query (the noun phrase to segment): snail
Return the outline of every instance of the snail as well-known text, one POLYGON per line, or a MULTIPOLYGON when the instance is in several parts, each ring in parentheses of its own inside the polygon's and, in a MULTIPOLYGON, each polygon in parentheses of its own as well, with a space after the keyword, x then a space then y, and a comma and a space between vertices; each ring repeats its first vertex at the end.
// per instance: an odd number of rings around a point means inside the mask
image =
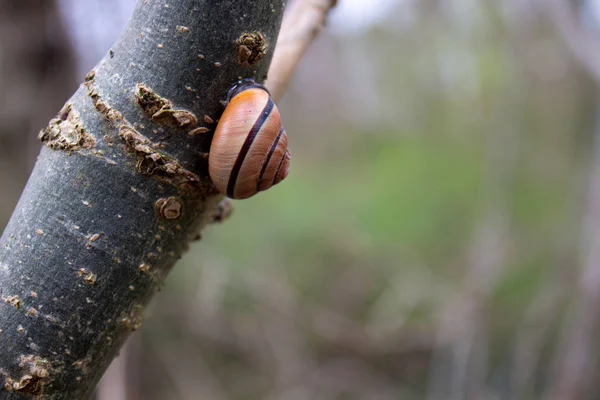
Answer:
POLYGON ((279 112, 266 87, 248 78, 236 83, 228 92, 226 106, 216 128, 211 144, 208 159, 210 177, 219 192, 233 199, 245 199, 269 188, 285 179, 289 171, 290 157, 287 134, 282 126, 279 112))

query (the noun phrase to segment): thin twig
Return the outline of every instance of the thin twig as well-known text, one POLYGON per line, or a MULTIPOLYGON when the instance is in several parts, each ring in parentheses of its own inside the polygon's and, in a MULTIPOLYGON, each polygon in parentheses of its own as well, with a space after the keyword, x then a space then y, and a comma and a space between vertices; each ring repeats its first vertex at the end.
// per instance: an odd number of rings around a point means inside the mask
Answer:
POLYGON ((296 0, 285 15, 269 71, 266 84, 276 102, 282 97, 301 59, 311 43, 318 35, 325 24, 329 11, 337 4, 337 0, 296 0))

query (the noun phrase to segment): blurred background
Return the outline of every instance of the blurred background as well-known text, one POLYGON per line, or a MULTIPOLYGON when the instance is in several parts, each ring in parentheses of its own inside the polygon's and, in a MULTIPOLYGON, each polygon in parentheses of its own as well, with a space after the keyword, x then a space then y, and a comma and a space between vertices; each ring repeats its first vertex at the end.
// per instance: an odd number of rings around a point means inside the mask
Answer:
MULTIPOLYGON (((171 274, 166 285, 148 309, 143 329, 134 334, 99 386, 96 400, 231 399, 237 400, 368 399, 600 399, 599 343, 600 331, 600 119, 600 0, 340 0, 327 26, 304 59, 280 107, 291 142, 294 164, 289 178, 276 189, 236 204, 233 216, 223 225, 209 227, 171 274)), ((40 148, 35 135, 59 109, 118 36, 135 5, 135 0, 23 0, 0 2, 0 227, 6 224, 40 148)))

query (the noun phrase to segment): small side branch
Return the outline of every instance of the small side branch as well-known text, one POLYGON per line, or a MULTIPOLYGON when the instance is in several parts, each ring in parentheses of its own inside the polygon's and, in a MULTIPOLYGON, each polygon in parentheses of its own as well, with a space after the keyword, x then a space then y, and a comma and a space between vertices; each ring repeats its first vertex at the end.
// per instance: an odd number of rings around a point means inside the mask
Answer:
POLYGON ((272 60, 266 84, 276 102, 282 97, 301 59, 312 42, 324 26, 330 10, 337 5, 337 0, 297 0, 283 19, 281 32, 277 42, 277 47, 272 60))

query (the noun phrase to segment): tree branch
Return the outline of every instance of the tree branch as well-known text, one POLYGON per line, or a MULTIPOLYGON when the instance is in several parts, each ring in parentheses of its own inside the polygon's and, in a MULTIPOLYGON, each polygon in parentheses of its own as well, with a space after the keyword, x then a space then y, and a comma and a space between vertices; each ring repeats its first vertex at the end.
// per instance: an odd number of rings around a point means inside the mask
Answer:
POLYGON ((337 0, 297 0, 286 14, 282 26, 281 32, 277 41, 277 50, 274 55, 266 84, 276 102, 281 98, 289 83, 299 62, 312 42, 318 35, 325 24, 329 11, 337 4, 337 0))
POLYGON ((171 0, 167 3, 150 0, 139 0, 130 23, 121 37, 40 136, 45 145, 18 205, 0 241, 0 399, 17 399, 33 395, 40 399, 86 399, 128 335, 140 327, 144 308, 155 291, 161 287, 172 266, 208 221, 222 196, 216 193, 208 177, 205 154, 209 148, 212 130, 223 109, 220 103, 231 84, 241 77, 264 81, 283 14, 282 0, 214 1, 171 0))

